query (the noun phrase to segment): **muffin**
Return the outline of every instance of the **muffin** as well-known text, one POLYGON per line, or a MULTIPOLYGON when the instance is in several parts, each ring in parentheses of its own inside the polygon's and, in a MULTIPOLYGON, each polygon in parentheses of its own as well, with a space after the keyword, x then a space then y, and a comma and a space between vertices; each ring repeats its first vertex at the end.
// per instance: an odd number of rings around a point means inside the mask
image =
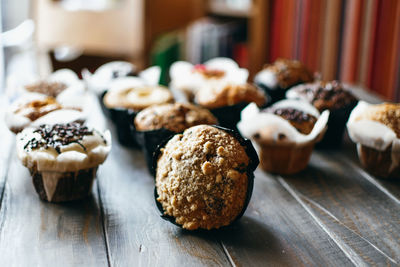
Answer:
POLYGON ((170 86, 174 93, 176 100, 193 102, 196 93, 202 88, 212 85, 223 83, 242 84, 246 83, 249 75, 248 70, 239 67, 236 62, 229 58, 218 57, 207 61, 202 64, 194 65, 188 62, 180 61, 173 63, 170 68, 170 75, 171 81, 170 86))
POLYGON ((231 130, 204 125, 198 125, 185 130, 182 134, 178 134, 171 138, 156 154, 156 186, 155 190, 157 206, 162 213, 164 218, 188 230, 205 229, 216 229, 229 225, 242 216, 250 199, 253 186, 253 173, 258 164, 258 158, 251 143, 242 138, 231 130))
POLYGON ((340 148, 342 141, 346 123, 352 110, 356 105, 358 101, 350 91, 338 81, 333 81, 327 82, 317 81, 317 82, 298 85, 289 90, 286 95, 288 99, 300 99, 309 102, 321 112, 325 110, 330 110, 330 115, 328 123, 328 128, 323 139, 317 145, 317 147, 324 148, 340 148))
POLYGON ((211 112, 206 109, 187 103, 175 103, 173 104, 168 104, 154 105, 143 110, 136 115, 134 122, 134 134, 136 134, 137 140, 143 150, 150 170, 153 164, 152 156, 158 145, 164 140, 174 134, 182 132, 186 129, 196 125, 205 124, 212 125, 217 123, 217 119, 213 116, 211 112))
POLYGON ((116 80, 112 87, 110 89, 104 96, 103 100, 105 108, 109 111, 111 119, 112 119, 116 126, 117 134, 119 142, 123 145, 131 147, 137 147, 138 145, 135 139, 132 138, 131 127, 135 117, 138 112, 150 106, 158 104, 170 103, 174 101, 171 93, 168 88, 160 86, 131 86, 130 78, 126 78, 123 80, 116 80))
POLYGON ((351 113, 347 126, 350 138, 357 144, 358 153, 362 166, 372 174, 382 178, 400 178, 400 168, 399 164, 400 160, 400 104, 386 103, 372 105, 361 100, 351 113))
POLYGON ((55 98, 39 94, 30 94, 26 94, 22 96, 11 105, 6 112, 5 116, 5 120, 8 127, 12 132, 17 133, 28 127, 34 127, 46 123, 48 124, 74 122, 85 122, 85 114, 79 109, 64 107, 59 103, 57 102, 55 98))
POLYGON ((95 177, 98 166, 105 160, 111 148, 111 137, 108 130, 103 134, 98 130, 90 128, 79 123, 68 123, 66 124, 42 125, 37 128, 27 128, 17 135, 16 148, 17 146, 17 154, 23 165, 28 168, 32 177, 34 186, 41 199, 50 202, 61 202, 74 200, 84 198, 90 194, 93 181, 95 177))
POLYGON ((282 59, 277 59, 274 63, 265 65, 263 69, 257 73, 254 79, 255 84, 264 90, 268 95, 271 99, 271 103, 274 103, 285 98, 285 94, 287 90, 294 86, 299 84, 313 82, 314 80, 314 74, 304 66, 301 62, 296 60, 282 59))
POLYGON ((210 110, 217 118, 221 126, 233 129, 236 129, 236 125, 240 118, 240 113, 245 106, 249 103, 254 102, 259 106, 263 106, 267 101, 264 93, 256 87, 250 84, 246 83, 244 84, 220 84, 212 86, 208 86, 198 91, 195 98, 195 102, 199 105, 210 110))
POLYGON ((242 111, 241 120, 238 124, 238 128, 242 135, 251 139, 257 148, 261 163, 261 168, 268 172, 280 174, 291 174, 296 173, 306 168, 312 153, 315 143, 322 139, 325 132, 329 114, 327 110, 320 114, 316 108, 306 102, 295 100, 283 100, 276 103, 269 108, 260 111, 254 103, 251 104, 242 111))

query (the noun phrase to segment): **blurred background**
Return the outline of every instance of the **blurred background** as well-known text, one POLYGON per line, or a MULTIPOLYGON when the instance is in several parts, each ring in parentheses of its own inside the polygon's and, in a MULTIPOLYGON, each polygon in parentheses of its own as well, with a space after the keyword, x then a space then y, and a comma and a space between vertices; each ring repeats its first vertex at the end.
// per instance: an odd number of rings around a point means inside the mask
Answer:
POLYGON ((395 0, 120 0, 1 0, 1 44, 3 48, 0 56, 3 87, 6 82, 4 78, 11 73, 17 73, 22 76, 32 73, 44 73, 65 67, 73 69, 78 73, 85 67, 92 71, 104 63, 114 60, 127 60, 142 68, 152 65, 162 66, 162 83, 168 83, 168 68, 172 62, 183 59, 196 64, 217 56, 232 57, 241 66, 249 69, 252 77, 266 64, 280 57, 298 59, 327 80, 338 79, 342 81, 367 88, 389 100, 396 101, 400 100, 400 1, 395 0))

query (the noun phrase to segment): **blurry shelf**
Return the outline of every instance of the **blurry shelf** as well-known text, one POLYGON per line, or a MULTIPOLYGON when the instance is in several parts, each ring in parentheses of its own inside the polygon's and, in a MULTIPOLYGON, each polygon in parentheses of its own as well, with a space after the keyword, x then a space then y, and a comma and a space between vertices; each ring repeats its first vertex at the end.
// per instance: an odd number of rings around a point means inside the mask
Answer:
POLYGON ((252 14, 251 9, 251 4, 249 7, 241 8, 236 8, 223 2, 217 1, 209 1, 208 10, 209 13, 215 15, 225 16, 243 18, 250 18, 252 14))

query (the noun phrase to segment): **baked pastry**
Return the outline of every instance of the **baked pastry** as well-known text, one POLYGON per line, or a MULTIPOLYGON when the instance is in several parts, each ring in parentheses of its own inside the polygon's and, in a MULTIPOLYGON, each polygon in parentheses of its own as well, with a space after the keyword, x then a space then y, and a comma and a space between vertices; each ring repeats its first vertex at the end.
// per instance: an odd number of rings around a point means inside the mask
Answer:
POLYGON ((206 109, 187 103, 176 103, 172 104, 154 105, 145 109, 138 113, 134 120, 135 132, 138 142, 142 148, 146 157, 149 169, 151 170, 153 163, 152 156, 158 145, 164 140, 174 134, 179 133, 190 127, 197 125, 204 124, 212 125, 217 123, 217 119, 213 116, 211 112, 206 109))
POLYGON ((271 98, 271 103, 274 103, 280 100, 285 98, 285 94, 287 90, 296 85, 303 83, 308 83, 314 81, 314 77, 313 73, 304 66, 301 62, 296 60, 282 59, 277 59, 274 63, 265 65, 261 71, 257 73, 254 79, 255 84, 262 88, 271 98))
POLYGON ((103 163, 107 156, 111 148, 111 138, 109 130, 102 134, 98 130, 90 128, 79 123, 69 123, 67 124, 43 125, 37 128, 27 128, 17 135, 17 154, 23 165, 27 167, 32 175, 34 187, 42 200, 53 202, 61 202, 84 198, 90 193, 92 184, 99 164, 103 163))
POLYGON ((306 168, 313 150, 315 143, 322 139, 325 132, 329 115, 329 111, 325 111, 320 114, 316 108, 306 102, 295 100, 283 100, 276 103, 268 109, 259 110, 254 103, 251 104, 242 111, 241 120, 238 124, 238 128, 242 135, 252 140, 258 150, 261 163, 261 168, 266 171, 279 174, 292 174, 300 171, 306 168))
POLYGON ((170 103, 174 101, 172 94, 168 88, 160 86, 137 86, 134 77, 128 77, 124 78, 118 79, 112 83, 110 88, 104 96, 103 100, 105 108, 109 111, 112 120, 116 124, 118 139, 121 144, 132 147, 138 146, 134 136, 132 136, 131 130, 136 114, 140 111, 150 106, 158 104, 170 103))
POLYGON ((237 123, 240 119, 240 113, 247 104, 253 102, 262 107, 267 101, 265 94, 256 87, 248 83, 242 84, 224 84, 220 83, 202 88, 196 93, 195 102, 201 106, 209 109, 218 119, 221 126, 229 128, 235 129, 237 123))
POLYGON ((388 103, 377 104, 375 105, 360 101, 351 113, 347 126, 350 138, 356 143, 359 157, 364 168, 374 175, 384 178, 400 178, 400 104, 388 103))
POLYGON ((12 132, 17 133, 28 127, 35 127, 45 123, 49 124, 75 122, 84 122, 86 117, 83 112, 79 109, 64 107, 52 97, 34 93, 30 93, 22 96, 13 103, 6 112, 5 119, 7 125, 12 132))
POLYGON ((254 177, 253 173, 258 164, 257 156, 252 145, 231 130, 204 125, 198 125, 190 128, 170 139, 156 156, 156 199, 158 207, 163 214, 163 217, 188 230, 203 229, 216 229, 230 224, 239 218, 244 213, 251 196, 254 177))
POLYGON ((207 61, 202 64, 194 65, 188 62, 180 61, 176 62, 171 65, 169 74, 171 79, 170 87, 173 91, 176 99, 180 101, 186 101, 193 102, 195 95, 201 88, 205 88, 209 85, 215 85, 221 83, 242 84, 246 83, 249 74, 247 70, 239 67, 237 63, 231 59, 227 58, 219 57, 207 61))

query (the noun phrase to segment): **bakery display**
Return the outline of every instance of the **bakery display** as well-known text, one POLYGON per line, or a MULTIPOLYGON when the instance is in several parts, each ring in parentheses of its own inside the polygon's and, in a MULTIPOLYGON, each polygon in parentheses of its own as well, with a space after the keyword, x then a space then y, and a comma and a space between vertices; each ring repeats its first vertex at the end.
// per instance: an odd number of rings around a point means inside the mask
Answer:
POLYGON ((229 225, 242 216, 251 197, 253 186, 253 172, 258 164, 258 158, 250 141, 244 139, 232 130, 204 125, 198 125, 185 130, 182 134, 175 135, 155 153, 155 172, 156 184, 155 193, 157 206, 162 213, 162 217, 188 230, 205 229, 216 229, 229 225))
POLYGON ((264 93, 256 87, 248 83, 241 84, 219 83, 202 88, 196 93, 195 100, 196 103, 201 106, 207 108, 218 118, 220 125, 229 128, 235 129, 237 123, 240 119, 240 113, 245 106, 249 103, 253 102, 260 106, 266 105, 267 99, 264 93))
POLYGON ((147 108, 138 113, 134 120, 134 127, 133 131, 136 136, 138 142, 144 152, 150 171, 153 163, 152 157, 155 150, 162 141, 174 134, 182 132, 186 129, 196 125, 204 124, 213 125, 218 123, 217 119, 213 116, 211 112, 206 109, 187 103, 173 103, 169 104, 154 105, 147 108))
POLYGON ((287 90, 296 85, 304 83, 308 83, 314 81, 314 74, 304 66, 301 62, 296 60, 282 59, 278 59, 271 64, 266 64, 261 71, 257 73, 254 79, 255 84, 264 90, 271 99, 271 103, 274 103, 285 98, 285 94, 287 90))
POLYGON ((374 175, 384 178, 400 178, 400 125, 400 104, 384 103, 375 105, 360 101, 351 113, 347 126, 350 138, 357 144, 357 148, 360 161, 364 168, 374 175))
POLYGON ((90 128, 79 123, 68 123, 66 124, 42 125, 37 128, 27 128, 16 136, 16 144, 17 154, 23 165, 28 168, 32 177, 34 186, 41 199, 50 202, 61 202, 74 200, 83 198, 90 194, 93 181, 95 177, 98 166, 104 162, 111 148, 111 136, 109 131, 102 133, 96 129, 90 128))
POLYGON ((279 174, 292 174, 300 171, 306 168, 313 150, 315 143, 321 140, 326 130, 326 126, 329 116, 329 111, 325 110, 320 114, 318 110, 310 104, 306 102, 297 100, 283 100, 276 103, 269 108, 261 110, 253 103, 248 106, 242 111, 241 120, 238 124, 238 129, 243 136, 252 140, 258 151, 261 168, 266 171, 279 174))
POLYGON ((324 110, 330 110, 330 116, 328 122, 328 128, 323 139, 317 145, 317 147, 326 148, 339 148, 342 142, 346 123, 352 110, 357 104, 358 101, 348 88, 338 81, 330 81, 328 82, 319 81, 312 83, 302 84, 294 87, 286 93, 286 97, 290 99, 300 99, 309 102, 321 112, 324 110))
POLYGON ((243 84, 247 82, 249 74, 247 69, 240 68, 236 62, 229 58, 219 57, 207 61, 202 64, 194 65, 188 62, 180 61, 176 62, 171 65, 169 74, 171 79, 170 88, 173 90, 176 100, 193 102, 196 93, 201 89, 209 86, 228 83, 233 84, 243 84))
POLYGON ((103 97, 103 101, 105 108, 109 113, 110 118, 112 119, 116 126, 117 134, 119 142, 124 145, 133 147, 138 145, 135 139, 132 135, 131 129, 134 119, 138 112, 150 106, 158 104, 170 103, 174 101, 172 94, 168 88, 160 86, 138 86, 134 77, 127 77, 118 79, 111 83, 111 87, 103 97))

